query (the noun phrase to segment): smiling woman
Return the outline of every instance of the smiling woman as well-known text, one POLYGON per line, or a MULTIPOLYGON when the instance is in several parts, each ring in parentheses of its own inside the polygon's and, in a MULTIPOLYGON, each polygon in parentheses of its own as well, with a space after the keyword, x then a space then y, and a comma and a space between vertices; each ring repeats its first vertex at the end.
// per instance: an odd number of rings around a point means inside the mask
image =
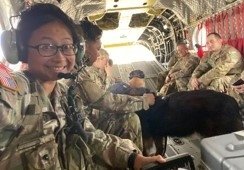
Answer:
POLYGON ((65 73, 69 73, 73 69, 75 62, 75 55, 77 51, 77 47, 73 43, 72 37, 68 29, 63 23, 57 22, 50 22, 36 30, 32 33, 31 37, 28 41, 28 46, 27 53, 28 57, 26 61, 28 62, 30 72, 33 76, 37 76, 39 80, 43 81, 46 80, 56 80, 57 76, 60 72, 65 73))

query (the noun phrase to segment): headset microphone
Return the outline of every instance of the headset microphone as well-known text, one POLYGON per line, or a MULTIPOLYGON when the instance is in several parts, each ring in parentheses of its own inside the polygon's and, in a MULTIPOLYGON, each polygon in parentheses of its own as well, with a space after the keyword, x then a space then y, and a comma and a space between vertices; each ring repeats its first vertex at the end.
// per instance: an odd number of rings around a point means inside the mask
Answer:
POLYGON ((58 73, 58 75, 57 75, 59 79, 63 79, 61 78, 68 79, 75 79, 77 74, 78 73, 58 73))

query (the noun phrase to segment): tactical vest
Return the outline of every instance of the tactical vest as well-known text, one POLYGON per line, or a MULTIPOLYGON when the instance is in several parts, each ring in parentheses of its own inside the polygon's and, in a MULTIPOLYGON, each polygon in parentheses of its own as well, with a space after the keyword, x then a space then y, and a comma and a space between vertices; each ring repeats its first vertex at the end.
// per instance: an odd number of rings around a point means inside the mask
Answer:
POLYGON ((61 169, 58 159, 57 144, 56 145, 54 134, 50 134, 44 135, 43 130, 43 104, 37 92, 36 85, 35 83, 30 83, 30 94, 24 94, 26 95, 30 95, 30 102, 22 119, 18 126, 18 133, 15 133, 12 140, 8 145, 3 151, 1 155, 0 169, 7 169, 5 170, 14 169, 61 169))
MULTIPOLYGON (((52 133, 45 135, 44 132, 44 124, 45 114, 43 114, 46 110, 43 104, 43 101, 40 96, 37 89, 37 84, 31 81, 30 86, 30 94, 25 94, 30 96, 30 102, 24 115, 22 120, 19 124, 17 130, 14 130, 11 136, 10 143, 5 147, 1 153, 0 158, 0 170, 20 170, 24 169, 31 170, 39 170, 43 169, 48 170, 54 170, 65 169, 69 170, 84 169, 94 169, 90 155, 91 155, 90 151, 83 140, 77 135, 70 135, 67 140, 69 142, 65 145, 64 152, 60 153, 59 147, 63 144, 57 144, 57 137, 52 133), (63 154, 65 156, 60 156, 63 154)), ((9 129, 7 129, 1 133, 9 133, 9 129)), ((62 141, 61 143, 66 143, 66 141, 62 141)))

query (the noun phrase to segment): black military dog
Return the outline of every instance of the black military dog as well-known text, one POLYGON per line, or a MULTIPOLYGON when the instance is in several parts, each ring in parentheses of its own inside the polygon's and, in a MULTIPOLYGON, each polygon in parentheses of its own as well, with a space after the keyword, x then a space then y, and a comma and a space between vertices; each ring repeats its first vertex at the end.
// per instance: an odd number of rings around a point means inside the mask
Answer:
MULTIPOLYGON (((198 90, 194 91, 188 91, 178 92, 168 95, 164 97, 157 96, 156 99, 155 104, 147 110, 136 111, 140 119, 142 128, 142 134, 144 139, 153 138, 157 149, 157 153, 161 153, 164 152, 162 147, 162 137, 171 136, 178 137, 182 137, 190 135, 196 132, 203 136, 203 137, 207 137, 229 133, 243 129, 243 126, 240 114, 239 113, 239 107, 235 99, 229 95, 211 90, 198 90)), ((128 91, 133 91, 133 95, 141 95, 148 90, 139 89, 137 93, 135 89, 127 90, 127 94, 131 93, 128 91)), ((115 93, 119 92, 121 95, 124 91, 119 88, 113 88, 112 92, 115 93)))
POLYGON ((239 113, 239 107, 235 99, 223 93, 218 92, 210 90, 199 90, 195 91, 189 91, 177 92, 169 95, 163 98, 157 96, 155 103, 149 110, 145 111, 138 111, 137 113, 139 117, 146 121, 149 125, 149 131, 152 136, 176 136, 181 137, 189 135, 193 133, 193 132, 197 132, 203 136, 207 137, 224 134, 243 129, 243 126, 240 114, 239 113))

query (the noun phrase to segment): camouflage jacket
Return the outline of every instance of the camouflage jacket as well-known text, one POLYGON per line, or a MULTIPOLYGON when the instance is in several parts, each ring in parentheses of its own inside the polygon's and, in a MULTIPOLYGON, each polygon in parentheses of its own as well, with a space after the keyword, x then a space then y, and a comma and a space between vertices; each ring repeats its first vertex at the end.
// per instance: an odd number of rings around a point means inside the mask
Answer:
MULTIPOLYGON (((67 100, 67 86, 61 83, 57 83, 51 97, 50 98, 46 96, 42 87, 38 81, 27 78, 24 74, 19 73, 12 76, 16 80, 18 87, 23 90, 20 92, 9 92, 2 88, 0 88, 1 96, 0 95, 1 113, 1 133, 4 133, 4 127, 9 126, 13 126, 22 123, 23 118, 28 117, 25 115, 35 115, 39 116, 37 121, 33 121, 29 122, 28 128, 36 128, 41 131, 41 134, 46 135, 51 135, 56 136, 59 131, 65 126, 66 122, 66 111, 61 103, 65 103, 67 100), (38 126, 41 122, 43 122, 43 126, 41 127, 38 126), (43 114, 36 114, 36 112, 41 113, 43 114), (37 125, 35 122, 39 122, 37 125), (42 120, 40 121, 40 117, 42 120)), ((89 133, 89 137, 86 146, 90 151, 89 157, 96 157, 101 160, 105 162, 109 165, 114 167, 118 167, 127 168, 127 161, 130 154, 135 151, 140 152, 138 148, 129 140, 119 138, 115 136, 106 134, 100 130, 95 129, 88 119, 86 117, 83 123, 84 130, 89 133)), ((39 153, 46 152, 47 148, 43 147, 44 148, 38 150, 37 154, 39 153)), ((80 101, 79 105, 78 105, 82 113, 82 101, 80 101)), ((24 142, 29 138, 24 138, 20 141, 24 142)), ((32 159, 36 157, 32 154, 29 159, 32 159)), ((52 150, 52 156, 55 155, 52 150)), ((40 162, 37 163, 34 161, 37 166, 40 162)))
POLYGON ((226 76, 231 76, 240 75, 243 70, 244 66, 243 58, 242 58, 240 53, 238 50, 231 46, 227 45, 223 45, 221 49, 221 50, 214 52, 209 52, 208 55, 203 58, 198 66, 194 71, 192 75, 192 77, 199 78, 199 81, 203 83, 204 85, 208 86, 214 79, 218 79, 223 77, 226 76))
POLYGON ((169 73, 173 79, 184 78, 190 78, 192 73, 199 63, 199 58, 189 53, 187 56, 183 57, 178 57, 178 61, 173 65, 169 72, 169 73))
POLYGON ((167 69, 168 68, 167 70, 170 70, 176 63, 178 61, 179 57, 175 51, 171 56, 167 65, 167 69))
POLYGON ((10 78, 15 82, 17 83, 16 89, 10 89, 6 88, 1 85, 0 86, 0 114, 1 112, 0 121, 0 130, 1 130, 5 127, 7 127, 17 123, 21 120, 23 116, 21 113, 25 113, 26 112, 26 108, 21 106, 23 105, 21 104, 28 105, 30 102, 30 97, 25 95, 24 87, 25 88, 26 87, 26 83, 20 81, 19 83, 18 79, 11 76, 10 78))
MULTIPOLYGON (((78 78, 79 86, 79 92, 78 92, 82 101, 83 101, 85 106, 89 106, 96 109, 115 113, 117 112, 130 113, 140 110, 145 109, 146 111, 149 107, 149 105, 146 101, 143 96, 131 96, 125 95, 113 94, 107 90, 104 90, 99 87, 91 78, 89 74, 86 70, 81 70, 83 71, 79 72, 78 78)), ((72 84, 74 82, 71 80, 61 80, 64 81, 68 85, 72 84)))
POLYGON ((113 82, 113 80, 105 74, 107 73, 93 66, 91 66, 86 68, 88 73, 89 73, 90 77, 101 89, 105 90, 109 88, 109 87, 113 82))

